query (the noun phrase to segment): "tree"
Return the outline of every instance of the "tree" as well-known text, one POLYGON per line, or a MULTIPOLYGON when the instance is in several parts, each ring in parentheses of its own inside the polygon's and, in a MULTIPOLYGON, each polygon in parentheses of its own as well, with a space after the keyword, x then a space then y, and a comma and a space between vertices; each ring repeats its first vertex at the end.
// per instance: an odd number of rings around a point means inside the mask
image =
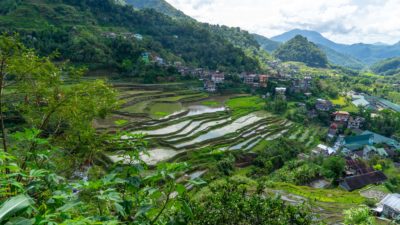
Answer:
POLYGON ((343 158, 339 156, 331 156, 333 157, 326 158, 323 163, 323 173, 325 177, 333 179, 336 181, 341 177, 345 169, 345 162, 343 158))
POLYGON ((244 224, 276 225, 287 224, 299 225, 312 224, 312 217, 308 207, 304 205, 294 206, 285 203, 279 196, 275 197, 267 196, 262 192, 262 186, 259 193, 250 193, 246 190, 245 185, 238 183, 228 179, 224 182, 209 186, 210 191, 202 198, 195 202, 193 208, 193 219, 190 224, 225 224, 229 225, 244 224))
POLYGON ((344 211, 345 217, 344 225, 376 225, 376 223, 375 219, 371 214, 369 208, 365 207, 361 207, 359 208, 354 208, 344 211))
POLYGON ((297 35, 297 36, 280 46, 274 53, 276 57, 283 61, 293 61, 302 62, 312 67, 326 67, 328 64, 328 60, 326 54, 319 49, 314 43, 308 41, 307 38, 297 35))
MULTIPOLYGON (((55 66, 48 57, 39 57, 32 51, 24 48, 16 39, 8 36, 0 38, 0 47, 12 46, 14 40, 22 54, 12 54, 6 68, 7 82, 12 82, 13 86, 3 86, 7 91, 7 101, 12 103, 25 122, 18 127, 18 131, 6 135, 7 145, 11 151, 0 151, 0 170, 8 173, 0 173, 0 213, 0 222, 9 224, 45 224, 116 224, 129 222, 135 224, 164 224, 168 222, 186 224, 190 214, 185 185, 176 182, 177 176, 187 169, 188 165, 184 163, 162 164, 150 173, 146 172, 147 166, 141 159, 140 154, 146 154, 147 143, 142 136, 120 131, 114 133, 99 133, 92 127, 93 119, 100 117, 104 117, 119 105, 115 90, 102 80, 79 82, 75 79, 85 70, 55 66), (94 162, 104 162, 103 152, 115 150, 123 161, 101 168, 102 173, 88 173, 99 167, 94 162), (14 205, 20 200, 27 203, 22 205, 14 205), (63 80, 71 81, 67 86, 63 80)), ((195 185, 202 184, 202 180, 188 180, 195 185)))

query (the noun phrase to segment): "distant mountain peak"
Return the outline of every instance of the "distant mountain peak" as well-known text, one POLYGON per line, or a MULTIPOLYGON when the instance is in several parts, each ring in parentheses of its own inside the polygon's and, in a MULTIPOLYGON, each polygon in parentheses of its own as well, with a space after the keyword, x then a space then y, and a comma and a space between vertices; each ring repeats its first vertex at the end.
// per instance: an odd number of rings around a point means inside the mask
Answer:
POLYGON ((289 31, 277 36, 271 38, 271 40, 277 41, 280 42, 285 42, 292 39, 293 38, 297 35, 300 35, 307 38, 308 40, 317 44, 321 44, 332 48, 333 46, 331 45, 337 45, 337 44, 326 38, 321 34, 318 32, 310 30, 294 29, 290 31, 289 31))

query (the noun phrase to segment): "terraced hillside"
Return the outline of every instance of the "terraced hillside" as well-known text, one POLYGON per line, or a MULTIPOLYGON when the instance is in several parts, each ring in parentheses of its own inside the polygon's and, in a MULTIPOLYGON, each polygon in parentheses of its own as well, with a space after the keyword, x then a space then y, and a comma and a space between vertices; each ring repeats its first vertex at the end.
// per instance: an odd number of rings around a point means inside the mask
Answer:
MULTIPOLYGON (((115 113, 115 119, 125 119, 130 121, 122 128, 134 134, 145 134, 151 144, 149 154, 143 157, 150 165, 162 161, 182 157, 189 152, 210 148, 222 151, 251 151, 264 148, 270 142, 282 136, 299 141, 308 147, 316 145, 318 141, 313 138, 320 131, 316 129, 309 129, 269 113, 263 110, 265 101, 257 97, 247 96, 225 96, 211 97, 206 94, 194 90, 174 91, 163 91, 158 87, 149 87, 145 89, 141 87, 120 87, 122 99, 124 103, 121 109, 115 113)), ((119 158, 111 156, 115 161, 119 158)))

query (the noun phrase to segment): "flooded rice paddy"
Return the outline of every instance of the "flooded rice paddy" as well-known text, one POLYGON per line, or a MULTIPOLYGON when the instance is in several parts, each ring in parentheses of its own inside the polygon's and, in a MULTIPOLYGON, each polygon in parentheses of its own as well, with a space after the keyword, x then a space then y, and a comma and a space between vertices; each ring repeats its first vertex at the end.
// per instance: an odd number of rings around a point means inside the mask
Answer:
MULTIPOLYGON (((275 116, 264 111, 253 112, 243 115, 234 117, 229 109, 225 106, 225 102, 233 96, 226 96, 208 97, 201 93, 185 92, 176 92, 174 96, 173 92, 147 91, 141 92, 127 88, 131 93, 122 94, 127 101, 122 109, 116 112, 116 116, 120 114, 133 119, 140 115, 142 119, 137 123, 131 123, 123 129, 133 134, 144 133, 147 140, 151 143, 148 153, 141 156, 144 161, 150 165, 154 165, 162 161, 169 161, 183 152, 194 151, 207 147, 214 149, 233 151, 243 150, 250 151, 260 146, 283 136, 292 139, 296 139, 310 146, 314 144, 312 137, 319 131, 305 129, 282 118, 275 116)), ((112 160, 124 160, 116 156, 111 156, 112 160)))

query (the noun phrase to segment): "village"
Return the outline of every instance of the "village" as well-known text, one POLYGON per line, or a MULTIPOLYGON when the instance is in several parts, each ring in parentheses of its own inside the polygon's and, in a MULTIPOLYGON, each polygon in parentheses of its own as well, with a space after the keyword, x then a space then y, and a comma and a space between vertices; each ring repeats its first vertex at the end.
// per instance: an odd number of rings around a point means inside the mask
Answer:
MULTIPOLYGON (((318 157, 326 157, 339 156, 345 158, 345 171, 339 181, 339 187, 350 192, 359 190, 372 185, 380 185, 389 180, 380 167, 370 166, 368 162, 378 159, 389 159, 394 160, 399 158, 400 154, 400 143, 396 137, 389 137, 364 129, 367 122, 366 119, 354 113, 340 110, 333 102, 327 99, 317 98, 312 109, 306 109, 306 102, 298 102, 297 106, 306 110, 308 118, 312 120, 318 117, 320 113, 328 114, 330 124, 327 130, 325 141, 320 144, 308 154, 301 153, 298 157, 302 159, 308 159, 318 157)), ((262 95, 263 98, 282 99, 286 100, 288 95, 303 95, 306 99, 313 98, 310 88, 314 85, 312 76, 307 76, 299 77, 294 75, 299 70, 295 67, 289 67, 290 73, 282 73, 278 68, 272 75, 245 73, 241 73, 239 77, 242 83, 252 89, 260 89, 269 91, 262 95), (274 88, 267 89, 272 82, 274 88)), ((387 100, 352 91, 343 94, 355 107, 371 110, 371 116, 377 116, 375 112, 383 110, 392 110, 400 113, 400 106, 387 100)), ((224 83, 226 78, 225 73, 218 71, 209 71, 201 68, 195 69, 190 69, 186 67, 180 67, 179 72, 184 76, 191 76, 203 81, 205 91, 212 93, 217 92, 219 85, 224 83)), ((373 193, 377 196, 378 204, 371 209, 375 215, 390 219, 396 219, 400 214, 400 194, 395 194, 373 193)), ((329 185, 325 180, 316 181, 322 188, 329 185)), ((270 62, 276 68, 282 67, 279 62, 270 62)), ((400 163, 395 162, 396 167, 400 167, 400 163)))
MULTIPOLYGON (((203 68, 194 68, 186 66, 179 62, 169 63, 157 55, 146 52, 142 54, 142 60, 147 63, 153 63, 162 67, 174 67, 182 77, 198 80, 203 83, 203 91, 213 94, 218 94, 226 82, 236 76, 242 85, 250 89, 253 94, 257 94, 267 101, 283 100, 289 102, 294 98, 296 107, 302 111, 307 119, 318 124, 321 115, 328 115, 325 139, 308 153, 299 153, 298 158, 307 160, 319 157, 328 157, 339 156, 345 160, 345 171, 337 182, 340 188, 350 192, 356 191, 372 185, 381 185, 387 181, 388 177, 379 166, 370 166, 370 160, 387 159, 393 160, 395 166, 400 168, 400 162, 395 161, 400 158, 400 143, 396 137, 387 137, 381 134, 365 129, 367 119, 354 112, 345 111, 333 103, 330 99, 320 98, 314 95, 312 90, 315 86, 315 78, 309 75, 299 76, 299 67, 289 64, 283 64, 278 60, 268 62, 272 72, 267 74, 249 73, 231 74, 216 70, 211 70, 203 68), (306 103, 311 101, 313 103, 311 107, 306 103), (302 96, 300 101, 298 96, 302 96)), ((371 117, 377 116, 376 112, 383 110, 392 110, 400 113, 400 106, 384 99, 351 90, 345 93, 341 93, 354 107, 369 110, 371 117)), ((375 193, 378 204, 371 208, 375 215, 391 219, 395 219, 400 216, 400 194, 375 193)), ((140 42, 143 38, 140 34, 121 34, 123 38, 133 38, 140 42)), ((324 188, 330 185, 326 180, 322 179, 313 182, 318 184, 318 188, 324 188)), ((118 38, 117 34, 110 33, 105 36, 109 38, 118 38)))

